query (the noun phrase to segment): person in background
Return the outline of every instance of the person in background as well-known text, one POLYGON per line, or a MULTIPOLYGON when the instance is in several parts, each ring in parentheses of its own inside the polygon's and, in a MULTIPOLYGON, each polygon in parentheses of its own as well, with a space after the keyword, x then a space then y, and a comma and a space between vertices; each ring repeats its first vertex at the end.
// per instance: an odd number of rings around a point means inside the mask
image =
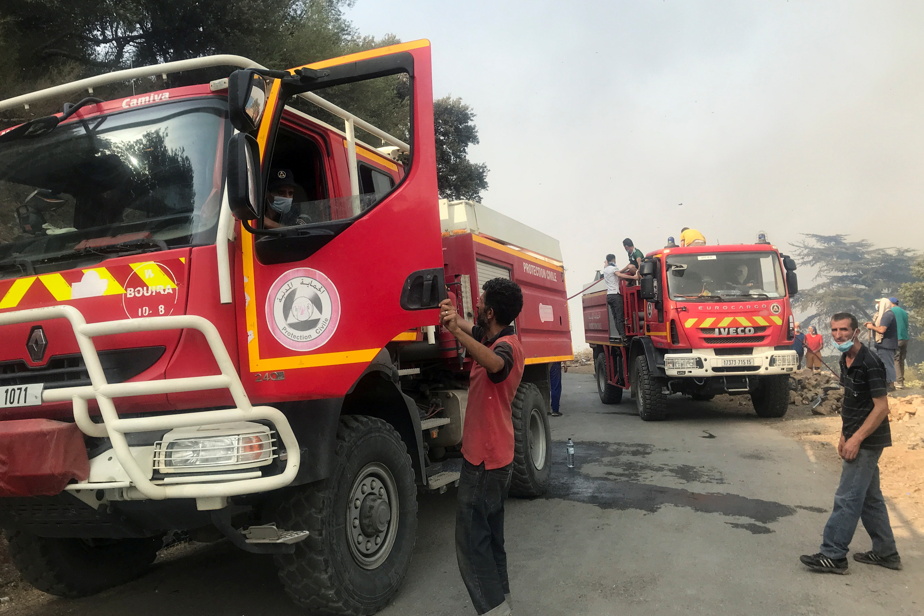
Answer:
POLYGON ((794 329, 795 333, 792 345, 792 349, 796 352, 798 357, 797 370, 801 369, 805 350, 805 334, 801 332, 800 323, 796 322, 794 325, 794 329))
POLYGON ((846 574, 848 570, 847 552, 860 520, 872 539, 872 550, 855 553, 853 559, 858 562, 898 570, 902 568, 886 506, 880 487, 879 459, 885 447, 891 446, 891 433, 888 419, 889 409, 884 366, 879 357, 860 342, 858 321, 854 315, 840 312, 831 317, 831 329, 834 345, 842 354, 840 361, 840 383, 844 390, 843 404, 841 409, 842 429, 837 451, 843 461, 841 479, 835 494, 833 509, 823 531, 823 539, 818 553, 800 556, 800 561, 811 570, 828 573, 846 574))
POLYGON ((706 245, 706 240, 702 233, 695 229, 692 229, 688 227, 683 227, 680 236, 680 247, 688 246, 701 245, 706 245))
POLYGON ((523 348, 511 324, 523 309, 522 289, 510 279, 494 278, 485 283, 477 305, 477 326, 459 317, 452 300, 446 299, 440 303, 441 323, 459 342, 473 360, 468 399, 463 427, 462 469, 459 481, 455 536, 457 560, 461 575, 477 613, 498 616, 510 616, 510 592, 504 536, 504 503, 510 486, 514 456, 514 436, 512 404, 524 371, 525 358, 523 348))
POLYGON ((636 280, 638 277, 637 273, 632 274, 624 273, 618 270, 615 262, 616 256, 611 253, 606 255, 605 265, 603 271, 603 276, 607 289, 607 304, 613 316, 617 333, 617 337, 625 339, 625 324, 623 300, 620 291, 619 279, 636 280))
POLYGON ((824 345, 824 341, 822 335, 818 334, 815 326, 809 326, 805 338, 805 351, 806 367, 814 373, 820 372, 822 366, 821 351, 824 345))
POLYGON ((892 311, 895 319, 898 344, 894 361, 896 378, 894 386, 898 389, 904 389, 904 372, 908 340, 908 312, 899 306, 899 301, 897 297, 890 297, 889 300, 893 304, 892 311))
POLYGON ((892 302, 887 298, 880 298, 879 305, 875 322, 865 322, 865 328, 874 332, 875 350, 885 367, 887 387, 890 391, 895 389, 894 383, 896 378, 895 369, 895 357, 898 346, 897 330, 895 318, 892 309, 892 302))
POLYGON ((628 270, 629 266, 634 266, 637 271, 640 266, 641 261, 644 257, 644 254, 638 249, 634 247, 633 241, 629 238, 625 238, 623 241, 623 248, 628 252, 629 264, 621 270, 625 274, 628 270))
POLYGON ((558 417, 562 415, 560 411, 560 401, 562 390, 562 362, 550 362, 549 367, 550 395, 550 405, 551 409, 549 414, 554 417, 558 417))

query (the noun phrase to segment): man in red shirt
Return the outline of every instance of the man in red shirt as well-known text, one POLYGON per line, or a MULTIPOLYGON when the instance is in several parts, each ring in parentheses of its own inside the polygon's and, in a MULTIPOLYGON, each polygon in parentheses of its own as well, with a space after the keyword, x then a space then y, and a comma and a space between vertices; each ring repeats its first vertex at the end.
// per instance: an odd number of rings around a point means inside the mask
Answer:
POLYGON ((477 613, 492 616, 510 615, 510 592, 504 543, 504 503, 510 484, 514 454, 514 434, 511 405, 524 371, 524 352, 511 324, 521 311, 523 304, 522 291, 516 283, 501 277, 486 282, 478 302, 477 326, 459 317, 451 299, 441 301, 441 322, 457 339, 474 361, 471 371, 469 392, 463 429, 463 466, 460 478, 456 524, 456 551, 460 572, 477 613))

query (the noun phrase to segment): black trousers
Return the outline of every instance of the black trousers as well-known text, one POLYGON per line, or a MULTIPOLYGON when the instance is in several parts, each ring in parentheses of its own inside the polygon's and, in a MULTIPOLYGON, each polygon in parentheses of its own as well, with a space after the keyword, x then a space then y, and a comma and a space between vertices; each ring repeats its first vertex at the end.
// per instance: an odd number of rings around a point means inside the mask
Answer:
POLYGON ((483 463, 476 466, 464 460, 458 491, 458 503, 456 523, 456 553, 461 576, 478 614, 484 614, 501 605, 510 591, 507 570, 507 560, 504 544, 504 501, 507 496, 512 475, 512 465, 496 469, 486 470, 483 463))
POLYGON ((607 294, 607 303, 612 313, 615 322, 618 335, 623 338, 625 337, 625 329, 624 308, 621 294, 607 294))

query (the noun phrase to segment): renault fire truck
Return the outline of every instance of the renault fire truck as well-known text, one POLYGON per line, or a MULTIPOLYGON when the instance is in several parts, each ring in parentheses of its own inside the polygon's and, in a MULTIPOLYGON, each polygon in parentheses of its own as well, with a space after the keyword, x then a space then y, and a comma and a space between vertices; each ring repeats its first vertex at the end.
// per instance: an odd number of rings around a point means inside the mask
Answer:
POLYGON ((648 254, 639 267, 640 279, 636 285, 622 280, 620 293, 625 313, 625 337, 617 332, 601 281, 586 287, 582 297, 585 337, 593 352, 598 393, 603 404, 618 404, 627 388, 635 400, 641 419, 648 421, 666 418, 666 396, 675 393, 688 395, 697 400, 709 400, 717 394, 750 395, 756 413, 762 417, 783 417, 789 405, 788 376, 797 369, 797 353, 793 350, 794 320, 789 300, 797 291, 796 263, 767 242, 758 244, 669 247, 648 254))
POLYGON ((528 363, 512 409, 517 442, 511 493, 530 497, 544 492, 549 481, 548 367, 572 357, 563 270, 558 241, 477 203, 437 201, 430 43, 419 40, 278 72, 239 56, 221 56, 125 70, 1 101, 0 111, 20 113, 67 100, 60 113, 30 119, 0 133, 0 445, 0 517, 14 562, 26 580, 45 592, 67 597, 84 596, 138 576, 152 563, 166 533, 179 530, 197 539, 220 535, 246 551, 273 554, 283 586, 297 604, 323 613, 373 614, 389 602, 404 579, 416 538, 418 490, 443 491, 457 482, 470 359, 439 322, 438 302, 450 296, 463 316, 474 320, 482 284, 497 276, 514 279, 524 291, 524 309, 515 323, 528 363), (391 110, 406 115, 402 140, 336 104, 384 91, 407 94, 391 110), (290 224, 269 228, 268 187, 282 173, 295 182, 290 224), (170 87, 160 81, 202 70, 223 76, 205 84, 170 87))

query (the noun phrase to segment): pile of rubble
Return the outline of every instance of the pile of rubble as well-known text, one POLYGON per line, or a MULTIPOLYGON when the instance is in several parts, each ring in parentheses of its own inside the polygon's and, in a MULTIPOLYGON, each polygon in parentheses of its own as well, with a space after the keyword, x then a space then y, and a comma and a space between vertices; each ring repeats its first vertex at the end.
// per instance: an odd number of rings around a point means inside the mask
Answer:
POLYGON ((793 375, 789 382, 790 388, 790 405, 810 406, 813 414, 822 415, 831 415, 839 413, 843 398, 843 391, 838 382, 837 378, 825 371, 814 373, 803 369, 793 375))

